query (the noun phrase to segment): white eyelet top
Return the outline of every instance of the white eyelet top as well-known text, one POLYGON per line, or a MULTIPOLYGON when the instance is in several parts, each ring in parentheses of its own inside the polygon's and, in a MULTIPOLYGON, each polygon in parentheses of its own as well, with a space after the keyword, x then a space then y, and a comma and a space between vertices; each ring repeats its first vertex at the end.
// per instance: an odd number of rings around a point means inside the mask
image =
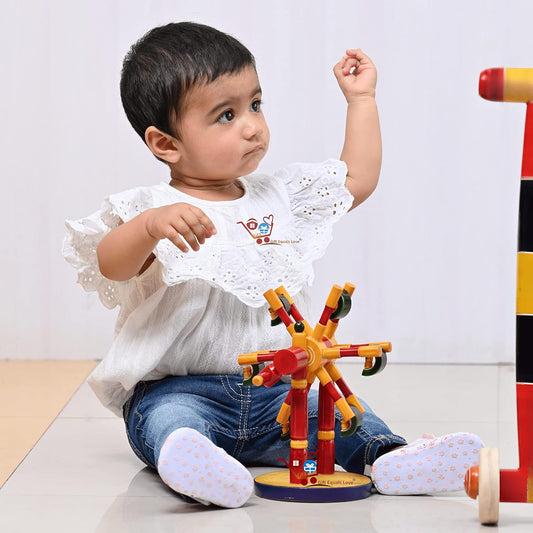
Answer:
POLYGON ((103 304, 109 308, 120 306, 115 338, 110 351, 89 377, 89 383, 104 405, 120 416, 122 407, 139 381, 160 379, 169 375, 242 373, 237 361, 238 354, 254 351, 276 349, 290 345, 290 338, 283 326, 271 327, 269 310, 262 293, 284 285, 304 315, 309 312, 308 288, 313 279, 312 262, 323 255, 331 239, 333 223, 348 211, 354 199, 345 187, 346 167, 342 161, 328 160, 317 164, 294 164, 269 176, 253 175, 239 178, 245 194, 237 200, 220 202, 201 200, 185 194, 164 183, 155 186, 135 188, 106 198, 100 210, 85 218, 66 222, 67 230, 62 255, 78 270, 78 281, 85 290, 97 292, 103 304), (127 222, 147 209, 185 201, 202 209, 215 225, 218 233, 207 240, 198 252, 183 253, 166 239, 159 242, 154 251, 156 259, 144 273, 124 282, 111 281, 101 276, 95 250, 103 236, 122 221, 127 222))

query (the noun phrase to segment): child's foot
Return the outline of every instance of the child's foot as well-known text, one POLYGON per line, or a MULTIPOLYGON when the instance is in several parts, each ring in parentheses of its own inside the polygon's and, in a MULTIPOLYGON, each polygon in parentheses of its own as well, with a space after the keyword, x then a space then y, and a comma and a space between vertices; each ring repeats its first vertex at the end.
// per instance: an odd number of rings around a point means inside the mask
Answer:
POLYGON ((398 448, 379 457, 373 464, 371 476, 376 489, 382 494, 395 495, 410 495, 463 490, 464 475, 471 466, 479 464, 479 451, 483 446, 481 439, 472 433, 453 433, 440 437, 426 436, 406 446, 398 448))
POLYGON ((201 503, 207 505, 211 503, 222 507, 233 508, 242 506, 249 498, 253 489, 253 480, 247 469, 239 462, 194 429, 188 428, 181 428, 172 432, 162 446, 158 462, 158 472, 163 481, 176 492, 188 496, 201 503))

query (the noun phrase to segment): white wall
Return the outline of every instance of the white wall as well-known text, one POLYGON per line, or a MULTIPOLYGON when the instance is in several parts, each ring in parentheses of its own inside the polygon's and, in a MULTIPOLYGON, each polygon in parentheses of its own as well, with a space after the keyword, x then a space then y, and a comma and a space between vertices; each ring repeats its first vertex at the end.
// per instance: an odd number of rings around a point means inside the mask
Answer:
POLYGON ((355 307, 338 335, 342 341, 391 340, 394 345, 393 360, 407 362, 493 362, 514 360, 514 326, 516 227, 521 150, 525 105, 488 103, 477 97, 478 72, 490 66, 533 67, 532 1, 528 0, 402 0, 304 0, 257 2, 246 0, 160 0, 153 2, 138 0, 0 0, 0 62, 2 75, 0 165, 3 186, 2 249, 1 358, 95 358, 104 354, 112 335, 114 313, 104 309, 94 294, 85 294, 75 283, 75 272, 60 255, 64 218, 75 218, 96 210, 105 194, 166 179, 166 169, 148 153, 123 116, 117 91, 121 61, 131 43, 153 26, 176 20, 191 20, 211 24, 240 38, 256 54, 272 136, 271 150, 261 167, 266 171, 295 160, 320 160, 341 153, 345 104, 330 69, 348 47, 361 47, 372 56, 379 69, 378 95, 384 142, 384 160, 380 187, 370 200, 341 222, 327 257, 319 262, 315 286, 317 313, 332 283, 348 280, 358 285, 355 307))

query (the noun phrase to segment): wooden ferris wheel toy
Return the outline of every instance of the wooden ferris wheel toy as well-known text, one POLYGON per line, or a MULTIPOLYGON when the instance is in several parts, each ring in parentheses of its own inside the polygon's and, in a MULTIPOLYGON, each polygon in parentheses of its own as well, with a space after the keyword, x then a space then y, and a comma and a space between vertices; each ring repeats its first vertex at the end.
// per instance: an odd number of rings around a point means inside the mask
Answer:
POLYGON ((499 502, 526 502, 533 503, 533 68, 494 68, 483 71, 480 76, 479 93, 483 98, 494 101, 518 102, 527 103, 521 176, 519 208, 516 310, 516 383, 519 468, 514 470, 500 470, 497 448, 486 448, 481 451, 479 465, 470 469, 465 478, 465 490, 474 499, 479 496, 479 519, 484 524, 497 524, 499 517, 499 502))
POLYGON ((238 362, 244 369, 244 384, 271 387, 284 376, 291 376, 291 387, 276 419, 282 426, 282 439, 290 440, 290 455, 286 470, 258 476, 255 481, 256 494, 271 499, 293 501, 346 501, 366 498, 369 494, 372 483, 368 477, 351 473, 335 471, 335 408, 341 413, 341 437, 350 436, 361 427, 364 408, 349 388, 335 364, 335 360, 344 357, 361 357, 365 359, 364 375, 372 375, 382 370, 386 364, 386 353, 392 351, 390 342, 366 344, 338 344, 334 337, 340 319, 347 315, 351 307, 351 298, 356 286, 347 283, 343 288, 333 285, 319 322, 312 328, 302 316, 284 287, 267 291, 264 296, 269 304, 273 325, 284 324, 292 338, 292 345, 286 349, 262 351, 239 355, 238 362), (319 382, 318 446, 315 461, 308 449, 308 411, 307 398, 309 389, 317 378, 319 382))

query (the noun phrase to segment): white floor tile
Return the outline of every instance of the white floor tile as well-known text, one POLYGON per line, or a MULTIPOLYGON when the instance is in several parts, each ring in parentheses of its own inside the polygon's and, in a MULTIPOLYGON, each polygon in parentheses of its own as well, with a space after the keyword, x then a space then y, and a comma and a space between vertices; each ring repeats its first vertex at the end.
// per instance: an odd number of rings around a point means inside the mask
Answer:
MULTIPOLYGON (((75 532, 80 533, 92 533, 98 530, 101 518, 114 503, 114 497, 75 495, 66 496, 48 495, 44 489, 38 494, 7 494, 2 490, 0 494, 0 530, 4 533, 24 533, 33 532, 50 533, 54 532, 59 533, 75 532)), ((42 483, 42 478, 38 478, 42 483)))
POLYGON ((126 490, 132 478, 144 465, 132 453, 124 433, 122 419, 81 419, 57 419, 41 439, 37 445, 2 488, 2 494, 38 495, 42 493, 61 496, 76 495, 116 496, 126 490))
POLYGON ((85 382, 73 396, 69 403, 65 407, 60 414, 58 418, 109 418, 116 419, 117 417, 108 409, 103 406, 100 402, 96 400, 93 392, 89 385, 85 382))
MULTIPOLYGON (((345 503, 309 504, 270 501, 253 496, 241 509, 225 510, 185 504, 160 482, 157 476, 137 459, 130 450, 124 431, 123 422, 99 405, 88 387, 84 385, 9 480, 0 491, 0 532, 12 533, 35 531, 42 533, 83 532, 206 532, 303 533, 380 532, 457 532, 498 531, 533 532, 533 504, 500 504, 500 522, 497 528, 488 529, 479 525, 477 503, 461 492, 442 497, 390 497, 374 494, 365 500, 345 503)), ((488 445, 500 448, 501 467, 516 468, 518 458, 514 390, 514 371, 513 367, 471 366, 389 365, 383 373, 370 378, 360 377, 361 365, 340 365, 346 379, 355 393, 365 398, 395 431, 412 441, 424 432, 443 433, 466 430, 478 433, 488 445)), ((253 468, 254 476, 267 469, 253 468)))

